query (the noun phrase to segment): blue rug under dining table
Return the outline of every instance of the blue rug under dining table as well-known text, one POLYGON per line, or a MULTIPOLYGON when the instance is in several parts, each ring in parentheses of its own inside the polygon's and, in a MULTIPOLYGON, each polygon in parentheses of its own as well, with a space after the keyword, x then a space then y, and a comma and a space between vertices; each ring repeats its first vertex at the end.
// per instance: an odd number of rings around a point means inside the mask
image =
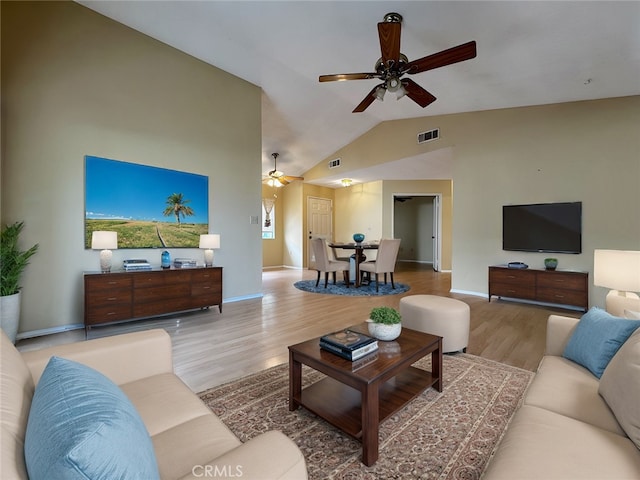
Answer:
POLYGON ((316 288, 316 280, 303 280, 294 283, 294 287, 298 289, 306 292, 333 295, 352 296, 379 296, 399 294, 407 291, 411 288, 404 283, 394 282, 395 289, 392 288, 390 280, 386 284, 381 281, 379 285, 379 291, 376 292, 375 281, 368 284, 364 284, 357 288, 352 284, 347 287, 343 281, 339 281, 334 285, 331 280, 325 289, 324 280, 322 278, 316 288))

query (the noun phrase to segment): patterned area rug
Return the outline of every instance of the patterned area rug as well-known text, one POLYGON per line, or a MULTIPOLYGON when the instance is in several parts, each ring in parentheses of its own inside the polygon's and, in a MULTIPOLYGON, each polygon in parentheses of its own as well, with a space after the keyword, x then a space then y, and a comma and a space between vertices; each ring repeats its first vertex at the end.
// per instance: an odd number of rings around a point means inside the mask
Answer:
MULTIPOLYGON (((380 426, 380 452, 378 461, 369 468, 361 463, 361 444, 302 408, 294 412, 288 411, 288 365, 280 365, 201 393, 201 398, 243 442, 261 433, 271 430, 280 430, 296 442, 305 456, 310 479, 449 479, 470 480, 479 478, 533 377, 534 373, 467 354, 444 355, 444 388, 442 394, 430 388, 380 426)), ((322 374, 303 365, 303 387, 323 378, 322 374)), ((430 356, 417 362, 415 366, 430 370, 430 356)))
POLYGON ((305 280, 294 283, 294 286, 300 290, 307 292, 324 294, 350 296, 378 296, 398 294, 406 292, 411 288, 407 285, 394 281, 395 289, 392 288, 390 281, 385 284, 381 281, 379 287, 379 291, 376 293, 375 282, 368 284, 364 284, 357 288, 351 284, 348 289, 343 281, 339 281, 334 285, 331 279, 326 289, 324 286, 324 279, 321 278, 319 285, 315 287, 316 280, 305 280))

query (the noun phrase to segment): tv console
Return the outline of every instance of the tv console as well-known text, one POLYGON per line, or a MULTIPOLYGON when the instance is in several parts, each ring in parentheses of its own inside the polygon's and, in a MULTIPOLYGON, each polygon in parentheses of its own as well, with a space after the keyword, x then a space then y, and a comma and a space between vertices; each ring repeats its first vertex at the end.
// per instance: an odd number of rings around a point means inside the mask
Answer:
POLYGON ((84 273, 84 318, 85 330, 87 334, 92 326, 145 318, 183 311, 208 308, 216 304, 222 313, 222 267, 210 267, 206 268, 194 268, 105 273, 84 273))
POLYGON ((588 311, 588 272, 536 269, 518 269, 510 268, 506 265, 489 266, 488 280, 489 302, 492 296, 526 300, 537 302, 568 306, 578 307, 584 311, 588 311))

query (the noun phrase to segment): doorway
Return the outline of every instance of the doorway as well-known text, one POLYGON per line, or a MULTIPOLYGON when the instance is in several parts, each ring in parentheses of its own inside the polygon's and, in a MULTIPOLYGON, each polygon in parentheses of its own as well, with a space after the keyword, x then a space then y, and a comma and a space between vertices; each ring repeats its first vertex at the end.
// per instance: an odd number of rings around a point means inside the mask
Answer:
POLYGON ((307 268, 311 269, 315 267, 315 260, 311 246, 311 239, 316 238, 324 238, 329 242, 333 241, 332 223, 332 200, 330 199, 309 196, 307 199, 307 225, 308 229, 307 248, 307 268))
POLYGON ((407 194, 393 193, 393 238, 402 238, 402 243, 398 257, 398 261, 404 261, 431 264, 434 271, 440 271, 441 267, 441 194, 407 194))

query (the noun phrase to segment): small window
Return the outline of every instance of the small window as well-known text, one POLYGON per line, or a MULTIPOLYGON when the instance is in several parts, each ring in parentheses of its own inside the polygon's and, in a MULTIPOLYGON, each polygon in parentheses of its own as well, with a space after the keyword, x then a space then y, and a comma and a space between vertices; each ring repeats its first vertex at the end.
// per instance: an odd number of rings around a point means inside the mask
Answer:
POLYGON ((262 239, 275 239, 275 199, 268 199, 264 198, 262 202, 262 239))

